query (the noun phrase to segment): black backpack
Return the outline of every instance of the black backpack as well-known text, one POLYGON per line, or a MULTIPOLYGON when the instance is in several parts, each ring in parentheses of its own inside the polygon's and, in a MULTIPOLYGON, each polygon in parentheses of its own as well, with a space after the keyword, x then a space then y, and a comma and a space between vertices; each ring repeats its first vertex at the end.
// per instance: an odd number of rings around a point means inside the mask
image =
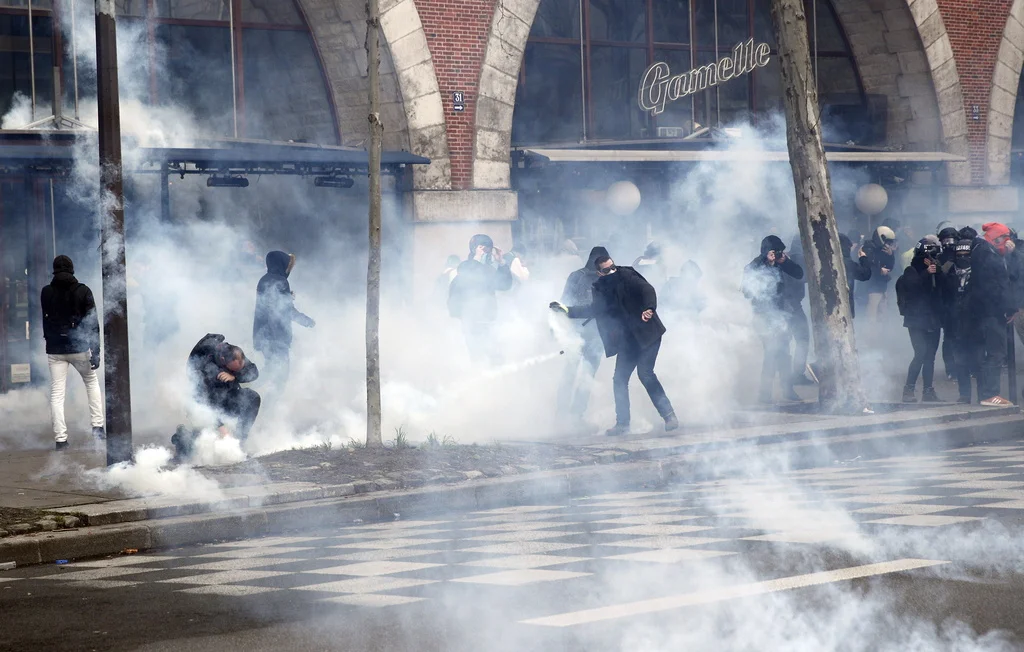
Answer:
POLYGON ((906 271, 896 282, 895 287, 896 299, 898 311, 900 316, 906 316, 907 301, 906 276, 906 271))

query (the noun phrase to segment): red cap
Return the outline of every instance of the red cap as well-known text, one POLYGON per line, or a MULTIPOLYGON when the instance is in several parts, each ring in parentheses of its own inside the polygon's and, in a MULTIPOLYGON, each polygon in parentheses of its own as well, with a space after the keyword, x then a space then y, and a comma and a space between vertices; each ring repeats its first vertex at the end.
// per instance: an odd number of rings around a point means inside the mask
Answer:
POLYGON ((994 222, 984 224, 982 228, 984 233, 984 238, 990 243, 994 243, 995 240, 999 238, 1010 234, 1010 230, 1006 225, 999 223, 994 222))

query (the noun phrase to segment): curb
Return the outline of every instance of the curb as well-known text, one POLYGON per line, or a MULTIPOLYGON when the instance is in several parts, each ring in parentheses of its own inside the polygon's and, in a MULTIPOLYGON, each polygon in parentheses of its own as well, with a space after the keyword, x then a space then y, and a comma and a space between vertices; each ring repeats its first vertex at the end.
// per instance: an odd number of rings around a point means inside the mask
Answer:
POLYGON ((442 486, 359 495, 320 497, 289 503, 249 507, 227 501, 228 513, 182 514, 142 521, 90 526, 86 529, 16 536, 0 541, 0 562, 14 561, 22 565, 116 554, 128 548, 141 550, 182 546, 321 527, 349 525, 354 523, 423 517, 446 511, 475 511, 540 502, 567 501, 574 497, 727 476, 756 455, 759 461, 778 461, 780 468, 797 468, 832 464, 851 456, 877 457, 1024 438, 1024 422, 1018 413, 963 420, 939 431, 930 424, 888 431, 878 431, 704 450, 653 460, 643 460, 542 472, 442 486))

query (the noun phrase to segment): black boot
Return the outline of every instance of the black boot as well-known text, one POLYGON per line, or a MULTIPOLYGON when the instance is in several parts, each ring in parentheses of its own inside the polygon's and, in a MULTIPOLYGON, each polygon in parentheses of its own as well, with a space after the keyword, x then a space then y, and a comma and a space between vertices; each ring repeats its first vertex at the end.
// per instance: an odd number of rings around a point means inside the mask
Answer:
POLYGON ((679 428, 679 422, 674 412, 664 418, 665 422, 665 428, 666 432, 675 430, 679 428))
POLYGON ((902 402, 907 403, 916 403, 917 401, 915 389, 915 386, 909 385, 904 387, 902 399, 902 402))
POLYGON ((927 387, 923 389, 922 402, 927 403, 938 403, 943 401, 937 396, 934 387, 927 387))
POLYGON ((629 433, 630 427, 628 424, 616 424, 614 427, 606 431, 605 434, 607 436, 620 436, 625 435, 629 433))

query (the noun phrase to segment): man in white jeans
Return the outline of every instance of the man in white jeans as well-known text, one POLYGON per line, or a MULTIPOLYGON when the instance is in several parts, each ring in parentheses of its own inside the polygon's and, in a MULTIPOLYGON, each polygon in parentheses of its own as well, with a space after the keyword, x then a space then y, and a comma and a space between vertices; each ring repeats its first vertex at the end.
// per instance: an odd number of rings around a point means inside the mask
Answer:
POLYGON ((61 255, 53 260, 53 280, 41 292, 44 337, 51 378, 51 416, 57 451, 68 448, 68 436, 64 413, 68 366, 73 366, 83 379, 86 387, 93 435, 102 440, 105 436, 103 405, 97 370, 99 366, 100 342, 99 323, 94 298, 90 289, 75 278, 73 263, 69 257, 61 255))

